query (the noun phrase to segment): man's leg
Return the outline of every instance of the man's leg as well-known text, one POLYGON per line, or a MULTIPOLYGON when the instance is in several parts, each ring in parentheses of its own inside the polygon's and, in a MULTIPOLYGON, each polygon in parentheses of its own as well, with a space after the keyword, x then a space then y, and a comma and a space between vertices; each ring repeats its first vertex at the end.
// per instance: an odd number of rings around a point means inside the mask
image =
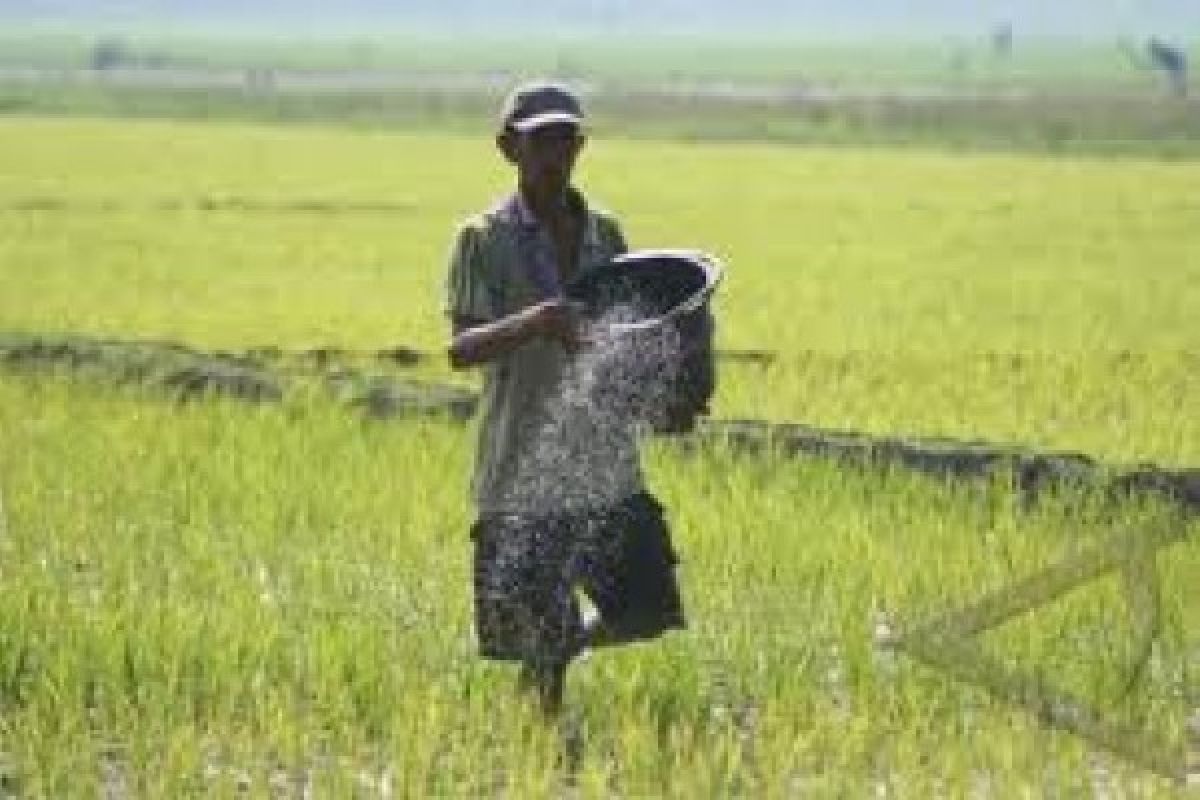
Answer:
POLYGON ((567 663, 545 664, 527 662, 522 664, 518 679, 518 684, 522 691, 535 694, 541 711, 546 717, 556 717, 562 708, 567 663))
POLYGON ((600 647, 656 637, 669 630, 685 627, 686 623, 675 572, 677 560, 661 507, 652 496, 644 493, 630 498, 596 523, 591 533, 588 557, 582 577, 585 590, 600 612, 599 617, 588 621, 581 635, 581 647, 600 647))
POLYGON ((532 533, 534 542, 531 552, 533 556, 523 573, 522 602, 523 652, 519 686, 536 692, 541 709, 549 716, 556 715, 562 706, 567 666, 578 653, 581 627, 580 610, 572 589, 572 572, 568 556, 572 545, 568 527, 552 524, 539 524, 532 533))

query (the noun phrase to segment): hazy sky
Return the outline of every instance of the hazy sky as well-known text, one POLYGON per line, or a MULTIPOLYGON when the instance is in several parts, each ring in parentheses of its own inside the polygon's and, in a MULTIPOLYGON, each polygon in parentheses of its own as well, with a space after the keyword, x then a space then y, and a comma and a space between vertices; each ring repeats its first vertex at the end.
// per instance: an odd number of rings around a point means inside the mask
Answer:
POLYGON ((211 28, 252 26, 269 30, 366 32, 405 27, 488 30, 563 27, 645 32, 754 30, 793 33, 815 37, 896 34, 923 36, 978 32, 1002 21, 1010 21, 1018 33, 1034 35, 1116 36, 1155 33, 1185 38, 1200 37, 1200 0, 954 0, 624 0, 0 0, 0 18, 8 21, 117 27, 132 24, 196 25, 211 28))

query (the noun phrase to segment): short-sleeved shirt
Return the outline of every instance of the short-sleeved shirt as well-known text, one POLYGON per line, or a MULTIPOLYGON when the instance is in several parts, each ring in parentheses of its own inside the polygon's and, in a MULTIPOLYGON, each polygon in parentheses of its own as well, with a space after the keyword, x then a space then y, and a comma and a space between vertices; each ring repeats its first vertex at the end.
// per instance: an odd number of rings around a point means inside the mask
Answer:
MULTIPOLYGON (((598 431, 586 408, 564 401, 576 376, 571 358, 555 340, 535 339, 486 364, 472 490, 480 514, 555 512, 616 503, 643 490, 643 484, 632 427, 619 424, 598 431)), ((451 254, 447 279, 447 313, 452 317, 487 324, 545 300, 563 296, 553 241, 517 192, 486 212, 470 218, 459 230, 451 254)), ((613 215, 587 206, 578 191, 570 194, 584 222, 577 257, 576 275, 600 267, 628 249, 620 228, 613 215)))

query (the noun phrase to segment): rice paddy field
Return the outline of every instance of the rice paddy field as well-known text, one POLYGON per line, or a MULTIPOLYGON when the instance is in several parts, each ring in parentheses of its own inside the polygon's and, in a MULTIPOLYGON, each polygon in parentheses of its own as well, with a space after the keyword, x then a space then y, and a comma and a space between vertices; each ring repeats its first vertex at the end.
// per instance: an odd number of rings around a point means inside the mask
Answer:
MULTIPOLYGON (((1065 489, 1025 503, 1005 478, 963 484, 705 444, 652 440, 644 452, 650 485, 670 511, 690 626, 656 643, 590 654, 570 672, 564 720, 550 726, 514 692, 514 673, 476 658, 471 627, 468 477, 473 429, 439 416, 373 421, 300 377, 272 404, 216 396, 176 403, 160 391, 12 364, 0 372, 0 792, 12 797, 302 797, 531 796, 596 797, 1186 797, 1200 779, 1200 523, 1166 500, 1065 489), (986 626, 933 642, 942 659, 894 643, 925 622, 1007 590, 1015 599, 986 626), (1098 547, 1117 567, 1051 593, 1025 580, 1059 564, 1090 563, 1098 547)), ((596 136, 585 155, 579 182, 596 201, 619 212, 634 247, 695 247, 717 253, 729 268, 715 305, 722 351, 767 351, 772 359, 722 362, 713 416, 799 422, 865 433, 980 440, 1087 454, 1114 466, 1151 463, 1180 470, 1200 464, 1200 161, 781 145, 596 136)), ((511 179, 483 134, 8 115, 0 118, 0 333, 182 342, 204 350, 446 348, 440 283, 454 226, 505 190, 511 179)), ((472 384, 435 357, 409 370, 423 380, 472 384)))

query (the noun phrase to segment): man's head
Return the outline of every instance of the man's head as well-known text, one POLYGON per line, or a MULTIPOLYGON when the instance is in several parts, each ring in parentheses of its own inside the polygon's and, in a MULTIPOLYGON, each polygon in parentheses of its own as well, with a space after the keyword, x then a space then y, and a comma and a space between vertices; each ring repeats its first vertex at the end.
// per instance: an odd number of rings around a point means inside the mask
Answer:
POLYGON ((561 83, 535 82, 516 87, 504 101, 496 144, 507 160, 517 167, 523 184, 552 191, 560 190, 569 184, 575 161, 585 141, 583 129, 584 114, 577 95, 561 83))

